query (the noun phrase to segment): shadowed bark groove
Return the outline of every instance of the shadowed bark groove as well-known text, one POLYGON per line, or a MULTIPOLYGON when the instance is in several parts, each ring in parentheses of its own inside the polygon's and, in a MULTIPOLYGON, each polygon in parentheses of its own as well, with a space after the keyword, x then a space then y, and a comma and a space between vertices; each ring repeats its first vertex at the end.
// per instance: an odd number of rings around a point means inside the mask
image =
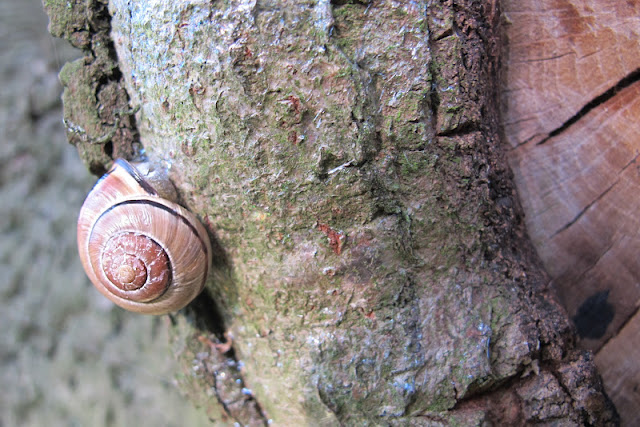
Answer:
POLYGON ((171 173, 185 204, 201 217, 225 253, 207 286, 207 295, 173 320, 176 352, 186 366, 181 381, 188 395, 217 419, 259 425, 271 420, 282 425, 451 425, 480 425, 505 419, 525 423, 561 421, 578 424, 615 424, 615 412, 603 393, 589 356, 573 350, 573 335, 565 314, 547 293, 547 280, 525 235, 509 172, 500 147, 496 106, 499 11, 495 3, 465 1, 385 2, 319 2, 155 2, 153 9, 139 2, 111 1, 112 35, 145 152, 172 165, 171 173), (494 396, 507 396, 512 407, 494 396))

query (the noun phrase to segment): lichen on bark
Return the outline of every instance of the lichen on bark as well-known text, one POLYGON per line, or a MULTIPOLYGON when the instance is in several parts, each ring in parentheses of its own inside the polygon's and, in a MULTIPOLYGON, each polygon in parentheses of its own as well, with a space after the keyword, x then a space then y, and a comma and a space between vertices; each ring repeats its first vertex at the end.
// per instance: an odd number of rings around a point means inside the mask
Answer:
POLYGON ((412 2, 244 1, 133 2, 114 0, 109 3, 113 43, 145 153, 168 164, 183 201, 209 226, 219 256, 205 296, 175 322, 176 345, 185 362, 183 385, 200 405, 211 405, 211 415, 246 424, 260 424, 272 419, 281 425, 382 423, 443 425, 457 422, 472 426, 499 419, 499 402, 490 396, 512 395, 516 412, 532 422, 560 419, 578 424, 590 419, 609 423, 615 417, 593 371, 573 368, 572 334, 565 316, 546 293, 546 279, 525 237, 510 177, 499 146, 495 100, 496 50, 498 11, 493 3, 437 1, 412 2), (595 398, 584 405, 560 371, 580 375, 595 398), (559 390, 548 398, 526 393, 528 383, 552 377, 559 390), (568 410, 559 414, 549 410, 559 399, 568 410), (218 375, 225 362, 236 371, 218 375), (240 380, 242 391, 224 385, 240 380), (529 410, 534 399, 540 400, 538 410, 529 410), (221 347, 226 338, 233 347, 221 347))
POLYGON ((52 35, 69 40, 72 45, 82 50, 85 56, 72 62, 65 64, 60 73, 60 79, 64 87, 63 97, 64 119, 69 141, 76 146, 84 163, 93 174, 100 176, 105 172, 113 159, 118 157, 133 158, 140 149, 134 115, 129 106, 129 98, 125 89, 110 35, 110 16, 107 12, 107 0, 44 0, 44 8, 50 18, 49 29, 52 35))

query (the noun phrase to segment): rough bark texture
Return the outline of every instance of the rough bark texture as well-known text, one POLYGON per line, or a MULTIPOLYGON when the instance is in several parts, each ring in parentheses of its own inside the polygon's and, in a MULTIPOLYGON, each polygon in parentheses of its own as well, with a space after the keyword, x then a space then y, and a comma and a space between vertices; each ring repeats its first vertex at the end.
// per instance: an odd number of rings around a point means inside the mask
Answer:
POLYGON ((106 172, 105 165, 117 157, 130 158, 139 152, 139 139, 132 110, 119 67, 110 33, 111 24, 106 1, 82 1, 62 2, 51 0, 44 0, 44 7, 50 17, 49 31, 55 36, 67 39, 74 47, 82 49, 88 54, 83 58, 67 63, 60 72, 60 79, 65 89, 63 95, 64 117, 69 142, 76 146, 84 162, 92 173, 99 176, 106 172))
MULTIPOLYGON (((176 352, 184 362, 183 384, 190 395, 215 418, 243 424, 319 425, 481 425, 487 422, 614 425, 617 417, 602 389, 589 354, 573 350, 573 334, 565 314, 547 294, 547 281, 523 232, 509 172, 500 149, 496 100, 498 6, 494 3, 437 1, 417 2, 159 2, 155 3, 116 1, 109 3, 113 39, 118 61, 104 67, 99 58, 116 58, 109 48, 104 57, 95 46, 111 46, 101 25, 93 29, 86 10, 105 5, 91 2, 65 9, 66 2, 50 2, 49 9, 53 22, 73 22, 76 30, 58 30, 72 39, 89 27, 88 59, 66 78, 68 113, 80 121, 83 103, 103 92, 95 82, 107 79, 120 94, 126 88, 131 106, 121 105, 124 95, 111 97, 113 103, 95 111, 129 111, 128 120, 104 119, 96 129, 110 127, 128 138, 138 134, 147 154, 166 163, 186 205, 205 221, 217 246, 216 267, 205 294, 183 314, 173 317, 176 352)), ((97 171, 95 152, 108 154, 121 142, 78 141, 86 161, 97 171)), ((88 127, 75 122, 71 136, 88 127)))

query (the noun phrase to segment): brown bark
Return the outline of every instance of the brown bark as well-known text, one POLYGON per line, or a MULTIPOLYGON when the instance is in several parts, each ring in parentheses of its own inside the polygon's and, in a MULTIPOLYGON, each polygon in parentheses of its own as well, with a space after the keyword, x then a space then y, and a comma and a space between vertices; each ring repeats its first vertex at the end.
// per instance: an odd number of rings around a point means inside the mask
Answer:
MULTIPOLYGON (((173 317, 176 349, 186 364, 182 383, 194 401, 207 407, 213 417, 248 425, 266 424, 269 418, 282 425, 388 424, 393 425, 480 425, 487 422, 597 424, 615 423, 616 415, 603 393, 589 354, 572 350, 573 336, 565 315, 548 295, 546 279, 525 236, 506 163, 499 144, 496 99, 499 5, 474 2, 281 2, 156 2, 152 10, 147 4, 113 1, 110 5, 112 33, 119 72, 110 74, 121 90, 125 85, 136 121, 119 121, 117 127, 138 124, 123 135, 139 135, 147 154, 168 163, 184 203, 205 221, 217 247, 216 267, 205 294, 184 313, 173 317)), ((91 41, 85 67, 91 69, 99 55, 91 41)), ((70 84, 66 103, 75 104, 70 84)), ((54 19, 61 10, 51 8, 54 19)))

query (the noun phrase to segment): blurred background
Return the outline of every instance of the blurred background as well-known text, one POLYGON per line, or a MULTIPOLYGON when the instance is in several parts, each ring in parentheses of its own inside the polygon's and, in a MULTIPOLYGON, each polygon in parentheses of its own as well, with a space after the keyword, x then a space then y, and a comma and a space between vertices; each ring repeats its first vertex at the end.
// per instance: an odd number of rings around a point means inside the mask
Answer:
POLYGON ((58 80, 59 68, 81 54, 65 42, 53 39, 47 32, 47 19, 39 0, 0 0, 0 207, 0 409, 0 426, 190 426, 209 425, 205 416, 180 395, 174 383, 178 367, 171 358, 166 327, 167 317, 153 317, 130 314, 114 306, 95 291, 82 271, 75 244, 77 215, 84 198, 95 179, 85 170, 74 148, 67 143, 62 122, 61 87, 58 80))

